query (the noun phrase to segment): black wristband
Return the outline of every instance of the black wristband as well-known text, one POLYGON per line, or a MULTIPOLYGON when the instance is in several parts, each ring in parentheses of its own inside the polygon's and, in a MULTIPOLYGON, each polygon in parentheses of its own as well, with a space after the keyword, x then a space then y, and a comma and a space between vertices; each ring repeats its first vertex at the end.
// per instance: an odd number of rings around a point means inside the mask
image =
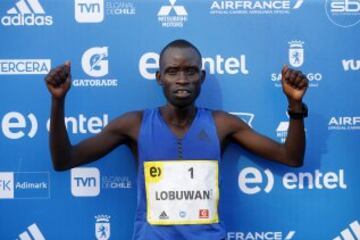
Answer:
POLYGON ((302 111, 300 112, 295 112, 291 111, 290 107, 288 107, 288 113, 290 118, 293 119, 302 119, 308 117, 308 109, 306 104, 302 103, 302 111))

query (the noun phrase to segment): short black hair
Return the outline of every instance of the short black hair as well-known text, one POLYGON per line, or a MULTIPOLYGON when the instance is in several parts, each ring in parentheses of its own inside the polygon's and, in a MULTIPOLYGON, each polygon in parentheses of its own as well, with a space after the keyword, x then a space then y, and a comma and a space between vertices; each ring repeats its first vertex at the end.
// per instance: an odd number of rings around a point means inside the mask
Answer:
POLYGON ((182 39, 178 39, 169 43, 161 50, 160 54, 159 63, 161 63, 163 56, 166 50, 170 48, 190 48, 194 49, 199 56, 200 62, 202 58, 202 57, 200 52, 197 47, 190 42, 186 40, 182 39))

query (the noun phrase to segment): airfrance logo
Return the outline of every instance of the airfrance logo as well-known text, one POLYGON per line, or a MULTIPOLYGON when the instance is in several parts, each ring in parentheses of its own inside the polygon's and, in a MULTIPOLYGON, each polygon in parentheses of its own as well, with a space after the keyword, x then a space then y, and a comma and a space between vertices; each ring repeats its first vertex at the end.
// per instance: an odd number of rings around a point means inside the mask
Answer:
POLYGON ((267 232, 229 232, 228 231, 226 240, 290 240, 294 237, 296 232, 294 231, 289 231, 287 234, 283 232, 274 232, 271 231, 267 232))
POLYGON ((336 117, 334 116, 330 118, 328 125, 328 130, 343 131, 360 130, 360 116, 344 116, 336 117))
POLYGON ((26 229, 28 230, 24 232, 19 235, 19 240, 31 240, 29 239, 38 240, 45 240, 45 238, 40 230, 36 224, 37 223, 35 223, 31 225, 26 229))
POLYGON ((1 23, 5 26, 49 26, 53 24, 53 20, 52 16, 45 15, 45 12, 38 0, 20 0, 16 2, 15 6, 7 11, 7 15, 1 18, 1 23))
POLYGON ((46 74, 50 71, 51 67, 51 60, 49 59, 0 59, 0 75, 27 75, 42 74, 46 74))
POLYGON ((96 239, 99 240, 107 240, 110 238, 111 232, 111 227, 110 222, 111 216, 107 215, 99 215, 95 216, 96 221, 95 226, 95 231, 96 239))
POLYGON ((343 59, 345 60, 342 60, 342 64, 344 69, 344 71, 360 71, 360 60, 351 59, 347 60, 343 59))
POLYGON ((219 15, 262 15, 277 14, 275 15, 290 14, 294 10, 298 9, 303 5, 304 0, 298 0, 294 1, 288 0, 272 0, 268 1, 252 0, 223 0, 221 1, 212 1, 210 8, 210 14, 219 15))
POLYGON ((75 168, 71 169, 71 192, 73 196, 78 197, 94 197, 99 195, 100 193, 100 171, 96 168, 92 167, 90 168, 75 168))
POLYGON ((332 240, 360 240, 360 225, 358 221, 353 221, 349 226, 350 227, 345 229, 341 232, 341 236, 342 237, 338 236, 332 240))
POLYGON ((50 199, 50 177, 48 172, 0 172, 0 199, 50 199))
MULTIPOLYGON (((318 169, 313 172, 289 172, 284 174, 282 178, 282 185, 285 189, 290 190, 304 190, 302 189, 311 190, 313 189, 322 190, 347 189, 347 185, 345 182, 345 173, 343 169, 339 169, 338 172, 322 172, 318 169)), ((238 177, 238 185, 240 190, 244 193, 249 195, 253 195, 261 192, 270 193, 273 188, 275 184, 275 179, 273 173, 269 169, 261 170, 257 168, 252 167, 248 167, 241 170, 238 177)))
POLYGON ((22 113, 16 112, 10 112, 6 114, 5 114, 3 118, 2 117, 1 126, 2 132, 5 136, 6 137, 12 140, 15 140, 20 139, 26 136, 30 138, 32 138, 36 135, 38 128, 38 122, 34 114, 32 113, 26 114, 28 115, 23 115, 22 113))
POLYGON ((351 27, 357 25, 360 21, 360 0, 326 0, 325 5, 325 9, 328 19, 334 24, 340 27, 345 27, 343 28, 351 27))
MULTIPOLYGON (((288 53, 288 60, 291 67, 297 68, 302 66, 305 62, 304 46, 304 42, 300 40, 295 40, 288 42, 289 46, 288 53)), ((306 76, 309 81, 309 87, 319 87, 320 83, 321 82, 323 78, 322 73, 316 72, 309 72, 305 74, 307 75, 306 76)), ((280 88, 282 87, 281 83, 282 75, 281 73, 271 73, 271 80, 274 84, 274 86, 280 88)))
POLYGON ((176 1, 177 0, 169 0, 170 5, 162 6, 159 11, 157 15, 158 15, 158 20, 161 24, 162 27, 170 28, 171 27, 183 27, 185 22, 188 20, 188 14, 184 6, 180 5, 175 5, 176 1))
POLYGON ((98 23, 103 21, 104 17, 104 0, 75 0, 75 18, 77 22, 82 23, 98 23))
MULTIPOLYGON (((202 68, 208 70, 209 74, 217 74, 222 75, 226 74, 233 75, 238 74, 247 75, 250 73, 247 66, 246 55, 242 54, 238 57, 230 57, 226 58, 219 54, 214 57, 202 57, 202 68)), ((155 74, 159 67, 159 54, 154 52, 149 52, 142 55, 139 61, 139 71, 142 77, 149 80, 156 80, 155 74)))
MULTIPOLYGON (((94 47, 85 51, 82 57, 81 61, 83 70, 88 76, 96 78, 106 76, 109 72, 108 48, 109 47, 94 47)), ((119 84, 117 79, 74 79, 71 84, 76 87, 115 87, 119 84)))

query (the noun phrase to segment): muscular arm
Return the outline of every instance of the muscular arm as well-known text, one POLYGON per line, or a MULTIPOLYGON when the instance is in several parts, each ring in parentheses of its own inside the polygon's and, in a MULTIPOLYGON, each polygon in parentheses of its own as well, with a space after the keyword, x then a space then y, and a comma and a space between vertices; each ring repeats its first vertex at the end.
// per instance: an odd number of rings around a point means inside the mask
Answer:
POLYGON ((269 138, 258 133, 252 129, 245 123, 237 117, 227 113, 218 111, 214 113, 216 123, 219 137, 224 141, 228 139, 237 143, 249 151, 262 157, 271 160, 290 166, 295 167, 301 166, 303 164, 303 160, 305 147, 305 137, 303 120, 297 120, 291 119, 288 132, 288 135, 284 144, 281 144, 269 138))
MULTIPOLYGON (((220 140, 223 142, 229 139, 235 141, 246 149, 264 158, 276 161, 289 166, 297 167, 302 165, 305 151, 305 138, 304 123, 303 119, 294 119, 290 118, 288 133, 285 143, 281 144, 273 140, 254 131, 240 119, 225 112, 214 112, 214 116, 216 123, 220 140)), ((282 70, 282 85, 283 91, 288 100, 289 106, 292 112, 302 112, 302 99, 308 86, 308 81, 304 75, 301 72, 290 69, 285 65, 282 70)))
POLYGON ((49 138, 51 155, 54 169, 59 171, 68 169, 94 161, 102 157, 121 144, 126 143, 130 145, 136 143, 137 134, 140 125, 142 114, 141 112, 133 112, 125 114, 109 123, 99 134, 84 140, 73 146, 69 139, 64 120, 64 111, 65 97, 67 92, 70 88, 71 81, 70 70, 70 63, 67 63, 52 70, 45 79, 48 89, 52 95, 51 112, 50 133, 49 138))

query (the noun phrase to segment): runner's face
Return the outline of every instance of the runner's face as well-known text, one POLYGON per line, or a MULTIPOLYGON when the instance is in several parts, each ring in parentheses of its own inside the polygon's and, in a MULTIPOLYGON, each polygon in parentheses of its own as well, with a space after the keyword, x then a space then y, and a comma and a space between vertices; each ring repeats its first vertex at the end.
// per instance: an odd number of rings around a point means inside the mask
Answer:
POLYGON ((182 108, 193 105, 200 92, 201 86, 205 76, 205 72, 201 70, 201 60, 199 54, 192 48, 179 48, 173 47, 166 50, 163 55, 160 64, 160 70, 157 74, 157 81, 163 88, 164 95, 169 103, 176 107, 182 108))

